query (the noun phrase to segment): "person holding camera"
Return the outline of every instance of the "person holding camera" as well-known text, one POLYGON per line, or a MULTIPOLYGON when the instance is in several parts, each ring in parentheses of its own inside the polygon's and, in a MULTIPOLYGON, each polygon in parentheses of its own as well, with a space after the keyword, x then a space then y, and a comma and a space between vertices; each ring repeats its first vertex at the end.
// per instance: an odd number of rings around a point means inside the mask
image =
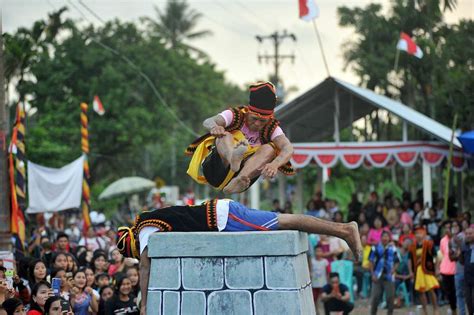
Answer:
POLYGON ((341 312, 345 315, 349 314, 354 308, 354 304, 350 302, 350 297, 349 288, 345 285, 340 282, 338 273, 329 273, 330 283, 323 287, 323 292, 321 296, 321 299, 324 305, 325 314, 328 315, 332 312, 341 312))

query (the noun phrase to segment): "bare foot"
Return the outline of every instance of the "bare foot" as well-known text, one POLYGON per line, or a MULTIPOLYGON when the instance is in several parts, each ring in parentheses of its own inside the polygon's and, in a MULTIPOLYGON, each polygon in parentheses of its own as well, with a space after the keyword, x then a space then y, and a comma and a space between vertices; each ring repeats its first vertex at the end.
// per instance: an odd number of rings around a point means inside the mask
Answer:
POLYGON ((356 262, 358 262, 362 260, 363 252, 362 244, 361 243, 358 225, 355 221, 351 221, 353 222, 347 223, 347 227, 349 234, 347 238, 345 239, 349 246, 354 256, 355 263, 356 262))
POLYGON ((246 176, 239 176, 237 177, 232 179, 228 184, 223 190, 224 193, 229 194, 235 193, 239 193, 247 189, 250 184, 250 179, 246 176))
POLYGON ((230 167, 233 172, 238 172, 240 169, 241 162, 244 155, 247 150, 248 144, 247 140, 242 140, 236 144, 232 153, 230 163, 230 167))

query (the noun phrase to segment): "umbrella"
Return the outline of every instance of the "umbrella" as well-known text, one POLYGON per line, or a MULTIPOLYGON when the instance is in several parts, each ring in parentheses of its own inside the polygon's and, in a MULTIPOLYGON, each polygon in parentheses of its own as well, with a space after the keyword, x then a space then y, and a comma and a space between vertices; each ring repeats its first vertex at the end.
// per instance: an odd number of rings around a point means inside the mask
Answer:
POLYGON ((145 178, 139 177, 124 177, 114 182, 107 187, 99 196, 99 200, 107 199, 122 195, 130 194, 150 189, 155 187, 155 182, 145 178))
POLYGON ((474 154, 474 129, 473 131, 469 131, 461 134, 458 138, 461 143, 464 150, 465 151, 469 153, 474 154))

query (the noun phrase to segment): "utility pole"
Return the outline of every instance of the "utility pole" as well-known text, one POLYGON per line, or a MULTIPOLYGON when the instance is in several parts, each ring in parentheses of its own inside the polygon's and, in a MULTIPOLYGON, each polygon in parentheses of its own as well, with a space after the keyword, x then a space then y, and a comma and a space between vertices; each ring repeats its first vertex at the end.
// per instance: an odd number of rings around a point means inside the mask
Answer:
POLYGON ((0 222, 3 222, 0 225, 0 250, 11 250, 10 219, 10 211, 8 193, 9 189, 8 184, 7 149, 7 138, 9 127, 8 110, 5 98, 5 84, 3 59, 3 36, 1 16, 0 17, 0 222))
POLYGON ((262 43, 263 41, 268 39, 273 41, 274 50, 274 54, 268 54, 258 55, 258 59, 259 63, 263 60, 267 61, 271 60, 274 64, 274 75, 273 82, 277 89, 280 82, 279 73, 279 69, 281 62, 285 59, 290 59, 294 63, 295 58, 295 54, 286 54, 284 55, 280 54, 280 45, 284 39, 289 38, 296 42, 296 36, 292 33, 288 33, 285 29, 281 34, 277 31, 269 35, 256 35, 256 38, 259 43, 262 43))

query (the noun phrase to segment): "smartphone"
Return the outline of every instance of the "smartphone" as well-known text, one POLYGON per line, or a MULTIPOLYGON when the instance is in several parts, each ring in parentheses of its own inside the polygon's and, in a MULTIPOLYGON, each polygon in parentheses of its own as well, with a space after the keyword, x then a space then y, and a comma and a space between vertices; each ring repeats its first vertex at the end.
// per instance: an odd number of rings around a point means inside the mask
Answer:
POLYGON ((69 302, 67 300, 61 299, 60 303, 61 305, 61 312, 69 312, 70 306, 69 307, 69 302))
POLYGON ((59 278, 53 278, 52 280, 52 284, 51 286, 53 290, 54 295, 59 296, 60 294, 61 283, 61 279, 59 278))
POLYGON ((5 272, 5 276, 8 288, 11 289, 13 288, 13 284, 14 270, 12 269, 7 269, 5 272))

